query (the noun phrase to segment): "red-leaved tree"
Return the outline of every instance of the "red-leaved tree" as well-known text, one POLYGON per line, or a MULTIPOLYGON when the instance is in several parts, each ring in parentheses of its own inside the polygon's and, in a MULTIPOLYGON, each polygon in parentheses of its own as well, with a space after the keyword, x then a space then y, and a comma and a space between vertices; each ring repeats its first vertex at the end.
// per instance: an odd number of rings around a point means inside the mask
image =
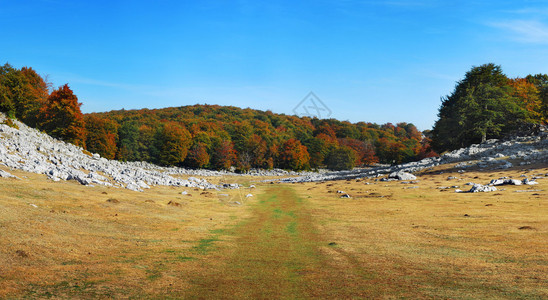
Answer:
POLYGON ((232 166, 236 159, 236 152, 231 141, 227 140, 222 140, 215 148, 212 158, 211 162, 213 167, 217 169, 223 169, 227 170, 232 166))
POLYGON ((40 108, 40 121, 39 128, 45 130, 49 135, 67 142, 80 146, 85 147, 86 133, 84 118, 80 109, 81 105, 78 101, 77 97, 66 83, 52 92, 47 99, 45 104, 40 108))
POLYGON ((306 146, 302 145, 300 141, 296 139, 291 138, 284 143, 280 155, 281 164, 283 168, 294 170, 301 170, 309 168, 309 164, 310 156, 307 150, 306 146))
POLYGON ((207 151, 207 147, 205 144, 201 143, 196 143, 190 148, 186 161, 186 165, 187 165, 194 168, 204 168, 208 165, 210 160, 210 156, 207 151))

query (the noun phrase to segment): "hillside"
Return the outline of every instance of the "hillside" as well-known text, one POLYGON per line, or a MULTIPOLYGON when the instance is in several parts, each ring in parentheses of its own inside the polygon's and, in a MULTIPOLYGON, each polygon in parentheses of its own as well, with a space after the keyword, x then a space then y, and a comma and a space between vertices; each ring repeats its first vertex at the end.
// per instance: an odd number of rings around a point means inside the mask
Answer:
POLYGON ((343 121, 291 116, 249 109, 211 105, 194 105, 159 109, 123 110, 85 115, 86 124, 89 133, 86 144, 90 151, 99 153, 104 156, 121 160, 141 160, 153 162, 162 165, 175 165, 194 168, 228 169, 232 167, 245 171, 251 168, 281 168, 295 170, 328 167, 333 169, 348 168, 375 163, 401 163, 425 157, 428 151, 420 132, 412 124, 402 123, 396 125, 388 124, 380 125, 362 122, 355 124, 343 121), (335 161, 346 155, 349 165, 345 166, 335 161), (108 141, 107 135, 114 136, 109 145, 97 141, 108 141), (165 147, 167 140, 172 146, 165 147), (176 144, 177 151, 172 150, 176 144))

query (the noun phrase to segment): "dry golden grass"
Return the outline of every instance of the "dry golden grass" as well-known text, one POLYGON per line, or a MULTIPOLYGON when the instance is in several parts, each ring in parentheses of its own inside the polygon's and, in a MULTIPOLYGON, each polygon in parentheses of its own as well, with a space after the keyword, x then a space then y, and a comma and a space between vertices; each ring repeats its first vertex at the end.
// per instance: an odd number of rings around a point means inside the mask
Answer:
POLYGON ((337 244, 336 248, 323 247, 324 252, 340 263, 347 265, 350 273, 367 272, 372 278, 373 288, 362 282, 363 288, 370 291, 373 297, 445 298, 459 299, 464 298, 548 298, 548 207, 548 179, 538 179, 539 185, 531 186, 503 186, 504 191, 468 194, 454 193, 454 189, 440 190, 436 187, 459 185, 464 191, 471 187, 463 185, 468 182, 487 184, 492 179, 506 176, 517 178, 522 174, 548 173, 548 168, 486 172, 474 171, 461 174, 445 167, 439 167, 420 176, 417 184, 402 184, 398 182, 377 182, 370 180, 358 180, 323 183, 295 184, 295 189, 310 202, 323 235, 333 238, 337 244), (349 199, 338 198, 337 190, 343 190, 354 197, 349 199), (543 190, 539 192, 514 192, 528 190, 543 190), (458 177, 459 180, 446 180, 450 176, 458 177))
MULTIPOLYGON (((529 171, 520 169, 488 172, 472 171, 461 174, 440 167, 423 173, 415 184, 358 180, 297 184, 258 184, 256 189, 213 191, 207 192, 184 188, 158 187, 139 193, 121 189, 82 186, 73 182, 51 182, 41 175, 12 172, 23 180, 0 178, 0 298, 234 298, 449 298, 456 299, 479 298, 548 298, 548 179, 539 179, 536 186, 504 186, 504 191, 474 194, 459 194, 436 187, 459 185, 464 191, 466 182, 488 183, 491 179, 506 176, 517 178, 522 174, 548 173, 546 166, 534 166, 535 170, 529 171), (341 198, 336 190, 343 190, 353 197, 348 199, 341 198), (537 192, 514 192, 527 189, 542 190, 537 192), (447 176, 455 176, 462 180, 447 180, 447 176), (180 195, 186 189, 192 196, 180 195), (246 193, 252 193, 255 197, 245 198, 246 193)), ((215 181, 250 183, 257 177, 210 178, 215 181)))
MULTIPOLYGON (((206 191, 188 188, 156 187, 143 193, 133 192, 123 189, 82 186, 74 182, 52 182, 40 175, 9 171, 23 180, 0 178, 0 298, 29 296, 38 298, 52 296, 66 298, 122 297, 160 295, 183 290, 188 286, 188 273, 202 262, 197 258, 204 255, 199 241, 209 238, 215 230, 225 228, 238 222, 248 214, 245 208, 247 201, 244 190, 206 191), (184 190, 192 196, 180 194, 184 190)), ((249 180, 244 177, 236 177, 228 182, 249 180)))

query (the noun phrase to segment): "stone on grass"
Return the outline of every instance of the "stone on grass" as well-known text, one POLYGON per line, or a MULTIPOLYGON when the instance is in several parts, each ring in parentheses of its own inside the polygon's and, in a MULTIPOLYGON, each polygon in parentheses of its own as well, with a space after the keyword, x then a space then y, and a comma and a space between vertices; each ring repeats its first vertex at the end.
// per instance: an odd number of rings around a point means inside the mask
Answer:
POLYGON ((515 179, 494 179, 488 184, 494 186, 507 185, 522 185, 522 181, 515 179))
POLYGON ((390 178, 400 180, 415 180, 417 179, 416 176, 410 173, 400 171, 398 172, 394 172, 389 174, 388 178, 390 178))
POLYGON ((485 192, 490 192, 497 191, 497 188, 493 186, 477 184, 475 184, 469 191, 470 193, 485 192))
POLYGON ((14 178, 19 179, 18 177, 13 175, 10 173, 3 170, 0 170, 0 177, 9 178, 14 178))

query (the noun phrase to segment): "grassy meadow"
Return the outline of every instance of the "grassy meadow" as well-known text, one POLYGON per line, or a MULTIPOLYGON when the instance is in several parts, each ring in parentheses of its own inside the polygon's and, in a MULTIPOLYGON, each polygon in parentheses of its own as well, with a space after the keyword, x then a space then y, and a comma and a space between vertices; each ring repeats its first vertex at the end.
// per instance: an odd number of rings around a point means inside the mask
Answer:
POLYGON ((0 298, 104 299, 108 298, 211 299, 294 299, 313 298, 350 299, 354 298, 547 299, 548 292, 548 178, 532 186, 504 186, 502 191, 472 194, 453 193, 455 188, 437 189, 442 186, 469 189, 467 182, 487 184, 491 179, 548 173, 547 166, 532 166, 502 171, 473 171, 458 173, 446 165, 419 174, 417 183, 385 182, 364 179, 356 180, 294 184, 262 183, 255 177, 207 178, 213 182, 239 182, 245 186, 239 190, 206 191, 188 188, 156 187, 141 193, 115 188, 82 186, 74 182, 51 182, 42 175, 13 171, 21 180, 0 178, 0 298), (343 199, 336 191, 344 191, 353 197, 343 199), (247 189, 253 183, 257 188, 247 189))

